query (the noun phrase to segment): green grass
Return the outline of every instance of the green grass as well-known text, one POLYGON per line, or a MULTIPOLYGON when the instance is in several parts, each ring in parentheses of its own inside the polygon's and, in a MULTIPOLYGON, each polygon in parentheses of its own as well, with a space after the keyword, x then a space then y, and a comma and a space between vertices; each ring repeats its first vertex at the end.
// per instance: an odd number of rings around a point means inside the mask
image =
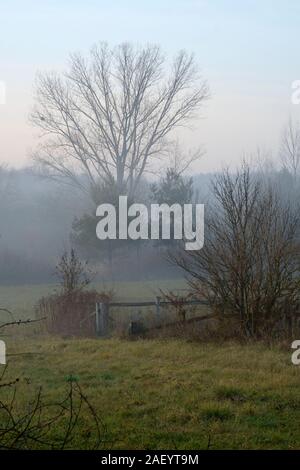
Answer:
POLYGON ((50 400, 58 399, 63 393, 71 376, 77 379, 107 426, 111 446, 116 449, 206 449, 209 441, 211 449, 300 449, 300 376, 300 369, 290 363, 290 352, 267 348, 262 345, 249 345, 198 343, 187 342, 183 340, 152 340, 136 341, 44 338, 43 339, 8 339, 9 366, 6 379, 20 377, 19 406, 24 406, 39 385, 43 385, 45 393, 50 400), (35 353, 22 355, 18 353, 35 353))

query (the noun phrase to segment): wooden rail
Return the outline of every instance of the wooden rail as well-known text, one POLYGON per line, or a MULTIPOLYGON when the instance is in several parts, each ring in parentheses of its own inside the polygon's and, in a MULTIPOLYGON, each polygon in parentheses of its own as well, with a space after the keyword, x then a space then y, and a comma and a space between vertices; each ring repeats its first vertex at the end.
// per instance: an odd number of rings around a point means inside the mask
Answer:
MULTIPOLYGON (((96 303, 96 332, 97 336, 104 337, 108 335, 109 331, 109 313, 110 307, 120 307, 124 308, 133 307, 149 307, 153 306, 156 307, 156 314, 157 318, 160 318, 160 311, 161 307, 170 306, 174 305, 174 302, 162 300, 157 296, 155 301, 135 302, 106 302, 96 303)), ((208 305, 208 301, 202 300, 193 299, 191 300, 179 301, 183 305, 208 305)), ((197 317, 197 321, 206 319, 211 316, 204 316, 202 317, 197 317)), ((156 328, 160 328, 164 325, 155 327, 156 328)), ((172 325, 176 325, 175 321, 172 325)), ((191 322, 196 320, 191 319, 191 322)))

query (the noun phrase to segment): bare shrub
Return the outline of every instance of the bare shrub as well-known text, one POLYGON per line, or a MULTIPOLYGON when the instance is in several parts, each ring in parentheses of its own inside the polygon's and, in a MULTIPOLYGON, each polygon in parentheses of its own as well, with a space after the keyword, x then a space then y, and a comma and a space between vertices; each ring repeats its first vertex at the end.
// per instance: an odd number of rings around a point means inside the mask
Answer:
POLYGON ((76 252, 72 247, 69 254, 67 251, 63 253, 56 267, 56 275, 59 280, 63 293, 64 294, 68 295, 78 291, 82 290, 90 284, 91 280, 91 272, 88 267, 88 263, 86 260, 85 262, 81 261, 76 252))
POLYGON ((81 261, 74 249, 70 249, 70 253, 64 252, 59 261, 56 267, 56 274, 60 281, 61 291, 45 297, 41 298, 36 305, 36 318, 45 318, 43 325, 45 331, 51 334, 78 336, 95 336, 95 306, 96 302, 106 302, 112 299, 113 292, 109 291, 100 293, 95 290, 85 290, 90 283, 91 279, 91 274, 88 268, 88 263, 81 261))
POLYGON ((190 292, 185 295, 179 295, 171 291, 170 291, 163 293, 165 299, 169 302, 172 309, 180 322, 185 322, 189 308, 186 304, 186 301, 191 300, 194 294, 190 292))
POLYGON ((240 171, 233 175, 226 171, 216 178, 213 184, 213 195, 215 202, 206 213, 205 228, 205 243, 203 249, 199 251, 181 252, 173 257, 174 261, 188 273, 191 289, 200 297, 207 299, 214 312, 223 320, 229 322, 245 336, 258 338, 283 333, 290 334, 299 312, 299 246, 297 239, 298 217, 288 204, 282 203, 274 188, 266 184, 251 173, 248 165, 244 164, 240 171))

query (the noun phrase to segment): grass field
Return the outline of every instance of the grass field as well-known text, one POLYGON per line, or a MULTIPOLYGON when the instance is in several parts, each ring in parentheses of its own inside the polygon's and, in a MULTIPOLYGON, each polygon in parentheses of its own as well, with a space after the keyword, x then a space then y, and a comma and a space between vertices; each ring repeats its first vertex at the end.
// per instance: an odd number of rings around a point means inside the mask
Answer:
POLYGON ((71 375, 76 377, 107 426, 110 446, 117 449, 206 449, 209 441, 211 449, 300 449, 300 393, 300 369, 290 363, 290 350, 269 349, 262 345, 239 345, 231 343, 220 345, 187 342, 183 340, 143 340, 131 342, 114 339, 106 340, 68 339, 50 338, 16 339, 8 338, 9 367, 6 379, 20 377, 18 405, 23 407, 32 396, 33 392, 39 385, 43 385, 46 396, 50 399, 59 399, 67 385, 67 378, 71 375))
MULTIPOLYGON (((19 378, 17 406, 23 410, 41 384, 48 401, 60 400, 67 389, 69 376, 77 379, 107 427, 107 446, 116 449, 251 449, 300 449, 300 430, 298 424, 300 417, 300 369, 292 365, 290 358, 291 350, 270 349, 260 344, 242 345, 231 343, 218 344, 189 342, 181 339, 127 341, 118 339, 101 340, 93 339, 69 339, 31 336, 32 330, 24 326, 18 328, 18 335, 13 331, 4 331, 14 335, 5 337, 9 363, 6 380, 19 378)), ((0 287, 0 305, 13 310, 16 318, 32 317, 36 301, 56 288, 52 285, 0 287)), ((92 286, 100 290, 113 288, 117 299, 127 300, 154 299, 161 289, 178 291, 185 288, 184 281, 131 282, 92 286)), ((5 313, 0 317, 5 320, 5 313)))

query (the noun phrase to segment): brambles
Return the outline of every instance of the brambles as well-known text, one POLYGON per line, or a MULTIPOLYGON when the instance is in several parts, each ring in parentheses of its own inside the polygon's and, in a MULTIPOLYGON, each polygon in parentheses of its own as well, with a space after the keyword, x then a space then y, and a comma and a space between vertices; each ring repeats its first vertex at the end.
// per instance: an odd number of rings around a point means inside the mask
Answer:
MULTIPOLYGON (((19 377, 5 379, 7 368, 6 364, 0 377, 0 450, 15 450, 44 449, 59 450, 77 448, 79 442, 82 449, 99 449, 103 443, 106 429, 96 411, 76 379, 72 375, 68 379, 68 389, 60 401, 53 400, 47 401, 41 386, 31 400, 21 406, 19 402, 23 391, 19 377)), ((0 329, 10 326, 31 323, 33 320, 15 321, 13 315, 10 311, 11 321, 0 324, 0 329)), ((27 387, 31 382, 27 380, 27 387)))
POLYGON ((106 429, 89 400, 82 390, 78 382, 72 376, 68 381, 68 389, 64 397, 59 401, 47 402, 40 387, 34 397, 21 412, 18 405, 18 396, 20 392, 18 388, 20 383, 19 379, 3 383, 3 374, 0 383, 0 450, 14 450, 45 449, 58 450, 75 449, 80 441, 80 447, 87 450, 98 449, 103 445, 106 429), (4 394, 4 390, 10 392, 4 394))

